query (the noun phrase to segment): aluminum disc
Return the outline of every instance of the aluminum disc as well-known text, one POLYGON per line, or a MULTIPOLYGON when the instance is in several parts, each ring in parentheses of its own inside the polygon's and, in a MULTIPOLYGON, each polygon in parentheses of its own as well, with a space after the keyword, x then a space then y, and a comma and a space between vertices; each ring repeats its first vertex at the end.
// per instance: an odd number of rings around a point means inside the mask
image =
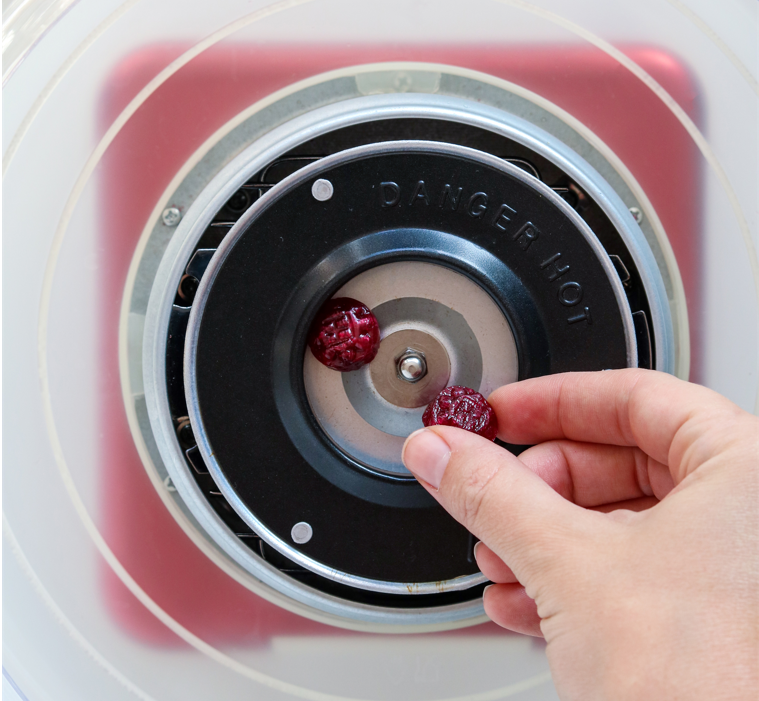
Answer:
MULTIPOLYGON (((499 386, 515 381, 518 376, 518 356, 513 334, 505 317, 488 293, 469 278, 440 265, 418 262, 399 262, 378 266, 358 275, 337 291, 334 297, 350 297, 361 300, 372 308, 379 321, 383 340, 378 358, 357 372, 337 373, 325 367, 308 352, 304 357, 303 374, 309 402, 320 425, 339 448, 369 467, 378 471, 410 476, 400 460, 404 439, 413 431, 423 426, 421 418, 427 403, 448 384, 472 387, 486 396, 499 386), (400 405, 401 399, 384 396, 376 381, 380 373, 390 380, 395 374, 395 355, 386 362, 381 348, 393 342, 394 335, 404 331, 422 334, 435 341, 444 349, 449 364, 442 368, 448 377, 423 404, 412 407, 400 405)), ((411 392, 424 391, 425 387, 410 385, 411 392)), ((413 334, 401 345, 413 344, 413 334)))

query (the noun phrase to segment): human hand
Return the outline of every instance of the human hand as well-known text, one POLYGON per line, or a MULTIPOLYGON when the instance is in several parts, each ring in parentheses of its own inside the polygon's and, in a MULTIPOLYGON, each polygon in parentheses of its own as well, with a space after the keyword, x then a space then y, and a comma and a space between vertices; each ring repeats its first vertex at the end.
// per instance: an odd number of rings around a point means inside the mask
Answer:
POLYGON ((486 439, 456 428, 435 426, 413 433, 404 445, 404 464, 447 511, 481 540, 475 555, 482 572, 494 583, 484 594, 485 610, 493 621, 511 630, 545 637, 554 682, 562 699, 756 699, 759 686, 759 420, 712 391, 659 373, 637 369, 591 373, 574 373, 537 378, 502 387, 488 398, 499 418, 499 438, 513 444, 537 444, 516 457, 486 439))

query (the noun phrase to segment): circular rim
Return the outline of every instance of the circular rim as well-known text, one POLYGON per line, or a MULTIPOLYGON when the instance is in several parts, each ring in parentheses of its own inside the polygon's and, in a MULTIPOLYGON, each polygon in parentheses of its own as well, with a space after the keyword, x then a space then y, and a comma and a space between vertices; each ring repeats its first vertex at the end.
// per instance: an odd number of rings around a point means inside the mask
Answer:
MULTIPOLYGON (((383 464, 381 470, 413 480, 413 476, 400 463, 401 448, 406 437, 421 424, 424 408, 454 377, 455 383, 477 388, 486 395, 498 387, 518 379, 518 359, 514 334, 504 314, 486 291, 467 276, 437 262, 404 261, 376 266, 358 274, 336 292, 335 296, 350 296, 367 302, 379 320, 384 336, 376 361, 354 373, 337 374, 324 368, 308 352, 303 359, 304 385, 312 413, 332 441, 359 463, 366 463, 370 455, 383 464), (390 400, 377 387, 377 380, 383 382, 377 361, 384 357, 386 340, 396 333, 408 334, 411 328, 423 332, 446 354, 447 380, 419 406, 394 409, 390 400), (442 316, 425 319, 419 309, 440 310, 442 316), (381 434, 376 419, 390 429, 391 440, 381 434), (378 451, 370 449, 380 437, 384 446, 378 451), (368 389, 373 384, 381 399, 368 389), (339 398, 341 392, 347 395, 347 404, 339 398), (392 414, 396 411, 405 417, 406 421, 392 414), (377 295, 377 289, 386 291, 377 295)), ((430 383, 421 382, 430 390, 430 383)))
POLYGON ((271 207, 292 189, 334 167, 372 156, 398 152, 433 153, 477 161, 506 174, 535 189, 562 212, 582 234, 600 262, 610 281, 616 298, 625 333, 627 361, 628 367, 637 367, 637 350, 631 310, 621 282, 607 253, 593 232, 576 211, 546 185, 519 168, 494 156, 471 148, 439 142, 415 141, 391 141, 361 146, 340 152, 303 167, 277 184, 239 219, 222 241, 202 277, 190 313, 184 351, 184 379, 188 410, 197 444, 206 465, 220 491, 237 513, 255 533, 274 548, 299 565, 328 579, 371 591, 394 594, 421 594, 468 589, 488 580, 482 573, 469 575, 442 582, 386 582, 338 571, 304 554, 269 529, 245 504, 231 485, 217 460, 201 416, 196 378, 196 358, 200 323, 211 288, 227 257, 240 237, 260 214, 271 207))
POLYGON ((414 610, 381 607, 346 601, 302 584, 284 575, 245 548, 217 515, 209 510, 202 494, 186 468, 168 411, 168 400, 161 382, 165 369, 166 338, 162 332, 168 322, 174 292, 196 243, 216 212, 243 183, 268 163, 299 144, 324 133, 347 126, 384 119, 416 117, 453 121, 483 128, 529 146, 553 162, 559 164, 587 191, 599 195, 598 204, 615 222, 636 261, 645 263, 655 284, 650 290, 650 305, 659 307, 661 312, 652 322, 657 338, 657 369, 672 372, 675 363, 671 319, 664 283, 648 244, 620 197, 593 167, 562 141, 523 118, 498 108, 463 98, 440 95, 387 94, 348 99, 316 109, 276 127, 248 147, 219 172, 191 204, 166 248, 154 278, 144 323, 142 370, 147 413, 159 453, 183 503, 212 542, 237 564, 275 592, 310 608, 341 618, 385 625, 404 624, 412 617, 415 624, 443 626, 464 620, 484 620, 482 600, 414 610))

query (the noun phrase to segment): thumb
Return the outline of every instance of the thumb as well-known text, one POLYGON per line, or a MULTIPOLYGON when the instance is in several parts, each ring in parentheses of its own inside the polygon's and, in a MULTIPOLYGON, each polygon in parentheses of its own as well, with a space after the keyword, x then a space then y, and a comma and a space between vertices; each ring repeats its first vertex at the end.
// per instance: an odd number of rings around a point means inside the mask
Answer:
POLYGON ((598 528, 597 514, 583 510, 559 495, 515 456, 481 436, 453 427, 435 426, 412 433, 404 445, 402 462, 452 516, 496 553, 512 570, 522 585, 530 592, 535 579, 557 568, 565 568, 565 560, 571 557, 575 566, 578 553, 575 545, 578 537, 587 543, 594 530, 598 528))

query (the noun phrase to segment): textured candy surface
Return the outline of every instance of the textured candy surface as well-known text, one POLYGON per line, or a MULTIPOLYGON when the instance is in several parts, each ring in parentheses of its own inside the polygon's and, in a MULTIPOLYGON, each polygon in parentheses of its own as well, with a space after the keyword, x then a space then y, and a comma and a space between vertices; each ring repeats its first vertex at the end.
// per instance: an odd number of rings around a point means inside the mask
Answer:
POLYGON ((350 298, 335 298, 327 301, 318 312, 312 324, 309 335, 309 347, 316 358, 329 368, 342 372, 354 371, 372 361, 378 352, 380 343, 380 331, 377 319, 367 306, 360 301, 350 298))
POLYGON ((445 389, 429 404, 424 413, 422 419, 425 426, 442 425, 458 427, 482 436, 490 440, 495 440, 498 429, 497 418, 493 409, 484 396, 472 389, 461 386, 450 386, 445 389))

